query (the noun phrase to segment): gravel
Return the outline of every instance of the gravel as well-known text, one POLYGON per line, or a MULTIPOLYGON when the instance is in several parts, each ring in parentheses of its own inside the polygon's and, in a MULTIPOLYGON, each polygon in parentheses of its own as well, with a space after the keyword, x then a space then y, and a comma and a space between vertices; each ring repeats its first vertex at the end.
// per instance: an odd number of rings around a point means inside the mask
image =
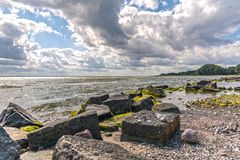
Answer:
POLYGON ((180 132, 176 133, 166 146, 151 145, 146 143, 126 142, 120 142, 120 132, 115 132, 112 137, 104 140, 119 144, 128 150, 136 154, 144 157, 148 159, 157 160, 173 160, 177 159, 184 160, 240 160, 240 108, 236 113, 236 109, 233 114, 233 112, 224 112, 213 110, 209 110, 197 109, 196 108, 182 112, 181 117, 181 128, 180 132), (199 143, 194 145, 181 142, 180 138, 183 131, 188 128, 195 129, 198 133, 199 139, 199 143))

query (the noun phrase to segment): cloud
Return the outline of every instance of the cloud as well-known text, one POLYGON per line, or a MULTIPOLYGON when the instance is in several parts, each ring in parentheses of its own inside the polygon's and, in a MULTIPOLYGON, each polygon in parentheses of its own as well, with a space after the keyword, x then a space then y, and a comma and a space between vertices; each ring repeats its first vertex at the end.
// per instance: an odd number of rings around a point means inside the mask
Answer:
POLYGON ((82 38, 88 45, 93 46, 104 44, 114 45, 119 46, 125 44, 128 38, 128 37, 124 32, 118 22, 118 14, 120 10, 122 4, 122 0, 93 0, 89 1, 83 0, 73 0, 67 1, 63 0, 53 1, 48 1, 34 0, 36 1, 28 0, 19 0, 15 2, 20 2, 31 5, 35 7, 46 7, 60 11, 60 14, 66 18, 67 20, 71 21, 73 27, 77 35, 82 37, 82 38))
MULTIPOLYGON (((26 30, 30 24, 34 26, 37 34, 42 31, 56 32, 44 24, 31 22, 27 20, 22 19, 16 22, 8 22, 8 25, 21 26, 19 31, 15 30, 11 31, 1 28, 0 29, 4 33, 3 37, 12 38, 12 45, 16 43, 16 47, 28 50, 26 67, 32 69, 37 68, 48 71, 64 71, 68 70, 73 72, 90 71, 101 71, 105 72, 117 70, 121 73, 140 71, 144 69, 151 71, 147 74, 154 74, 158 72, 187 69, 191 66, 201 65, 207 63, 216 63, 225 65, 239 63, 236 59, 238 59, 240 54, 239 42, 221 38, 238 30, 240 23, 240 1, 236 0, 203 0, 199 1, 193 0, 183 0, 172 10, 154 12, 149 10, 158 8, 161 1, 163 6, 168 6, 167 1, 147 0, 132 0, 127 2, 120 0, 71 0, 67 1, 61 0, 56 1, 52 0, 45 1, 41 0, 15 0, 9 1, 13 8, 19 8, 22 4, 28 8, 44 8, 61 17, 67 20, 69 27, 73 33, 72 38, 77 46, 86 46, 87 51, 81 51, 70 48, 66 49, 51 48, 47 49, 37 47, 36 43, 27 44, 32 47, 27 47, 25 42, 29 39, 23 38, 26 33, 30 33, 28 29, 26 30), (139 6, 145 8, 145 10, 139 10, 139 6)), ((49 12, 39 13, 49 17, 49 12)), ((34 35, 32 32, 32 42, 34 42, 34 35)))
POLYGON ((150 9, 157 9, 159 5, 158 2, 158 0, 131 0, 129 4, 132 5, 137 5, 139 7, 144 7, 150 9))

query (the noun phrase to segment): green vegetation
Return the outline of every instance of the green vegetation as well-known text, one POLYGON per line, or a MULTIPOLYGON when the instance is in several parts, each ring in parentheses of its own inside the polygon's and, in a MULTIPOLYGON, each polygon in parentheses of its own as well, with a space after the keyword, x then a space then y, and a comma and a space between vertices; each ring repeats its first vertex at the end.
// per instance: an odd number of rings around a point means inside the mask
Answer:
POLYGON ((43 125, 43 123, 36 119, 34 119, 33 122, 40 127, 44 126, 43 125))
POLYGON ((176 87, 169 87, 165 90, 168 91, 170 93, 177 91, 181 91, 179 92, 185 91, 185 87, 183 86, 178 86, 176 87))
POLYGON ((20 130, 27 132, 32 132, 39 129, 41 127, 35 126, 24 126, 26 127, 21 127, 20 130))
POLYGON ((73 117, 77 116, 77 115, 82 113, 86 111, 87 102, 84 103, 80 105, 80 109, 79 110, 75 110, 70 112, 70 116, 73 117))
POLYGON ((193 107, 197 107, 209 109, 214 109, 231 108, 240 108, 240 95, 234 94, 229 95, 225 94, 218 97, 211 97, 204 99, 199 100, 191 102, 188 102, 190 103, 186 106, 193 107))
POLYGON ((169 75, 173 76, 182 75, 233 75, 240 74, 240 65, 238 65, 234 67, 224 68, 218 65, 212 64, 207 64, 203 66, 196 70, 189 71, 176 73, 160 74, 163 75, 169 75))
POLYGON ((122 121, 126 119, 126 118, 131 116, 132 114, 132 112, 127 112, 129 113, 125 113, 123 114, 117 115, 101 123, 99 123, 100 129, 104 131, 111 131, 115 130, 119 127, 122 127, 122 121))
POLYGON ((166 97, 166 95, 163 90, 154 88, 150 88, 152 89, 143 89, 142 92, 142 96, 151 96, 155 98, 161 98, 166 97))

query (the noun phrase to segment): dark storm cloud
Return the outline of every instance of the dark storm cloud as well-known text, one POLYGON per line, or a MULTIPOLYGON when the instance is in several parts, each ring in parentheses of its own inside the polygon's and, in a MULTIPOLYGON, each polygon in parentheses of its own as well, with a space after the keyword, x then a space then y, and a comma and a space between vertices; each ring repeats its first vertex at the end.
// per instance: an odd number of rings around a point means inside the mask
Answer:
POLYGON ((121 8, 123 0, 55 0, 57 1, 50 0, 46 1, 40 0, 18 0, 15 2, 20 2, 31 5, 35 7, 47 7, 55 9, 61 10, 66 17, 74 23, 75 27, 79 29, 83 38, 89 45, 94 45, 94 42, 92 42, 91 37, 84 28, 89 26, 100 36, 104 39, 107 45, 118 46, 126 44, 128 37, 123 30, 118 22, 118 14, 121 8))

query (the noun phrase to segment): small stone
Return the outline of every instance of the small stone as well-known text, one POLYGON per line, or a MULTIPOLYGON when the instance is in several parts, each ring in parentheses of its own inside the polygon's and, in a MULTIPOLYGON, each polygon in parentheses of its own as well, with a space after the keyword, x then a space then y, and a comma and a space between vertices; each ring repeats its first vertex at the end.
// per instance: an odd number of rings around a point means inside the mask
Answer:
POLYGON ((187 129, 182 133, 181 138, 182 141, 187 143, 194 144, 198 143, 198 138, 197 131, 191 129, 187 129))
POLYGON ((104 135, 107 137, 111 137, 112 135, 112 133, 110 132, 106 132, 104 135))

